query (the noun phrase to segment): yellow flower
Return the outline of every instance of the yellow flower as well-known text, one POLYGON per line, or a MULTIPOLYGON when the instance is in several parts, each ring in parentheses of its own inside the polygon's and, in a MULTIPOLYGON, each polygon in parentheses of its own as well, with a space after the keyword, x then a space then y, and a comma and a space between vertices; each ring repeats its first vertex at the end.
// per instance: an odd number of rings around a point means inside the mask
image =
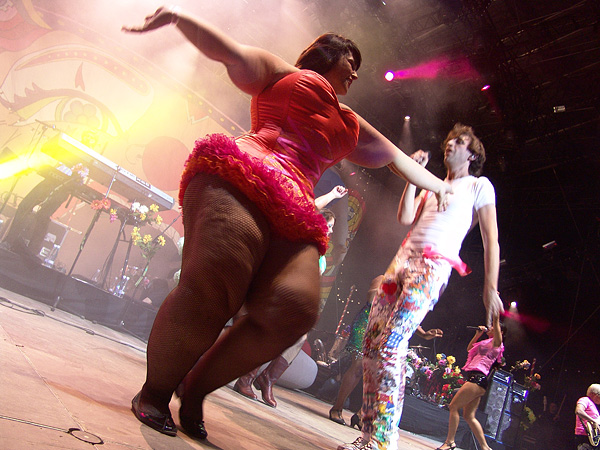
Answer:
POLYGON ((151 205, 150 205, 149 209, 154 212, 158 212, 159 208, 157 204, 153 204, 151 205))
POLYGON ((163 220, 161 216, 159 215, 157 215, 155 219, 156 222, 159 226, 163 221, 163 220))
POLYGON ((115 215, 117 214, 117 210, 115 209, 110 209, 110 213, 111 215, 115 215))
POLYGON ((140 213, 139 217, 142 221, 146 220, 146 216, 147 217, 145 213, 140 213))
POLYGON ((460 367, 456 366, 455 368, 455 372, 457 373, 461 373, 461 371, 460 367))
POLYGON ((438 361, 442 359, 442 354, 438 353, 436 356, 436 358, 438 361))
POLYGON ((145 234, 142 241, 144 244, 148 244, 152 239, 151 235, 149 234, 145 234))
POLYGON ((158 238, 157 239, 160 246, 164 246, 166 242, 164 236, 158 236, 158 238))
POLYGON ((536 380, 540 380, 541 379, 541 375, 537 373, 536 374, 535 372, 534 377, 536 380))
POLYGON ((139 229, 138 227, 134 227, 131 233, 131 237, 133 241, 134 244, 137 245, 141 238, 141 236, 139 233, 139 229))
POLYGON ((447 357, 447 360, 450 365, 454 364, 456 361, 455 357, 450 355, 450 356, 447 357))

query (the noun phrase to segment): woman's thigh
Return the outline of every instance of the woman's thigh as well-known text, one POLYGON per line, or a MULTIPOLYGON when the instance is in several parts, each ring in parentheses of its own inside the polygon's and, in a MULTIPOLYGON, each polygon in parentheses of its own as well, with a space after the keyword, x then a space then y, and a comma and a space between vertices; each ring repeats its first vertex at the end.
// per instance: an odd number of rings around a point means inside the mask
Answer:
POLYGON ((316 246, 311 244, 291 242, 283 240, 272 240, 259 271, 253 279, 245 307, 248 312, 248 316, 253 322, 266 330, 282 336, 288 346, 293 344, 300 336, 309 330, 318 318, 320 290, 320 277, 318 271, 318 252, 316 246))
POLYGON ((458 391, 453 398, 450 404, 450 409, 459 409, 463 408, 469 404, 474 400, 478 399, 485 394, 485 390, 479 386, 475 384, 470 382, 466 382, 458 391))
POLYGON ((245 300, 249 287, 257 273, 269 246, 270 240, 269 228, 264 216, 253 203, 229 183, 214 175, 200 173, 195 176, 186 189, 183 207, 184 234, 185 238, 182 259, 182 267, 179 285, 177 289, 182 291, 189 297, 198 298, 203 307, 215 306, 215 314, 222 314, 226 321, 237 312, 245 300))

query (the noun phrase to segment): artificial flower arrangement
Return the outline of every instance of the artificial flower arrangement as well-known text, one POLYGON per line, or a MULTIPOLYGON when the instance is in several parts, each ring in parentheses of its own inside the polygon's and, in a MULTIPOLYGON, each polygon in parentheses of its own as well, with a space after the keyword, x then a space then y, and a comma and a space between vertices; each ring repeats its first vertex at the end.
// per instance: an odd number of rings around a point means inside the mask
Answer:
POLYGON ((532 409, 526 406, 525 406, 523 410, 522 421, 521 419, 520 426, 523 431, 524 431, 528 429, 537 419, 532 409))
POLYGON ((155 239, 149 234, 142 235, 140 232, 142 225, 151 224, 161 225, 162 221, 162 217, 158 213, 159 207, 155 204, 150 205, 150 208, 137 202, 131 204, 130 213, 130 217, 137 224, 133 228, 131 234, 132 243, 141 249, 142 255, 146 260, 146 264, 139 278, 135 283, 135 287, 138 287, 140 283, 144 280, 148 270, 151 259, 155 255, 159 248, 164 246, 166 242, 164 236, 160 233, 155 239))
POLYGON ((442 378, 444 382, 442 386, 442 391, 439 395, 438 404, 443 405, 448 405, 456 393, 465 382, 463 375, 462 375, 460 367, 456 366, 453 367, 456 361, 455 357, 451 355, 446 356, 444 353, 435 355, 438 362, 438 367, 443 370, 442 378))
POLYGON ((460 367, 455 366, 456 360, 454 356, 442 353, 436 354, 436 363, 431 363, 425 358, 421 358, 412 349, 408 353, 408 360, 414 368, 421 385, 426 388, 421 390, 421 395, 441 406, 448 405, 458 390, 465 382, 460 367))
POLYGON ((100 199, 102 200, 97 199, 92 201, 90 205, 91 209, 98 211, 103 210, 103 209, 107 210, 110 208, 111 204, 110 199, 106 198, 100 199))
POLYGON ((532 392, 539 390, 541 386, 538 381, 541 380, 541 375, 534 372, 536 360, 534 359, 531 364, 528 360, 518 361, 511 367, 510 372, 512 373, 516 372, 520 370, 529 370, 529 373, 525 375, 523 384, 525 388, 532 392))

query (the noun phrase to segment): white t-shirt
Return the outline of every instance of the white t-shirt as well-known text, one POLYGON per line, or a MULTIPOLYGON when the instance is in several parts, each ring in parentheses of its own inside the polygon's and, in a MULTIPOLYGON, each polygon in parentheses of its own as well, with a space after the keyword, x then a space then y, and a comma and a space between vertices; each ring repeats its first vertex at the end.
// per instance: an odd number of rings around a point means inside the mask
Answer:
POLYGON ((490 181, 485 177, 475 177, 471 175, 449 181, 454 193, 449 195, 448 208, 442 212, 437 212, 437 200, 433 193, 426 191, 422 191, 415 201, 419 203, 422 197, 426 195, 426 202, 419 217, 405 240, 404 247, 420 250, 429 245, 435 251, 448 258, 458 259, 460 249, 465 236, 478 221, 477 212, 480 208, 489 204, 495 204, 495 190, 490 181))

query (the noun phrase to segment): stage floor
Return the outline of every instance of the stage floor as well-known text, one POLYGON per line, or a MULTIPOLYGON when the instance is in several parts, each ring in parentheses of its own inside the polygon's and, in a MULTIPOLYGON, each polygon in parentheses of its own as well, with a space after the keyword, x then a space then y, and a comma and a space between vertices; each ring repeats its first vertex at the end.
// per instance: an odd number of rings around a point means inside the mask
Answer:
MULTIPOLYGON (((356 430, 332 422, 326 418, 330 405, 303 392, 274 387, 279 406, 275 410, 259 402, 245 399, 226 386, 210 396, 205 407, 205 421, 209 436, 207 441, 201 442, 193 440, 180 431, 177 437, 164 436, 141 424, 130 412, 130 401, 145 379, 145 343, 128 334, 105 327, 60 310, 51 311, 48 305, 0 288, 0 436, 0 447, 4 450, 43 449, 138 449, 187 450, 191 449, 304 450, 336 449, 339 443, 353 441, 360 433, 356 430), (91 444, 83 432, 66 433, 71 427, 102 438, 103 444, 91 444)), ((434 449, 441 443, 401 430, 400 449, 434 449)), ((178 400, 173 400, 171 407, 177 422, 178 400)), ((345 410, 345 417, 348 422, 351 414, 345 410)))

